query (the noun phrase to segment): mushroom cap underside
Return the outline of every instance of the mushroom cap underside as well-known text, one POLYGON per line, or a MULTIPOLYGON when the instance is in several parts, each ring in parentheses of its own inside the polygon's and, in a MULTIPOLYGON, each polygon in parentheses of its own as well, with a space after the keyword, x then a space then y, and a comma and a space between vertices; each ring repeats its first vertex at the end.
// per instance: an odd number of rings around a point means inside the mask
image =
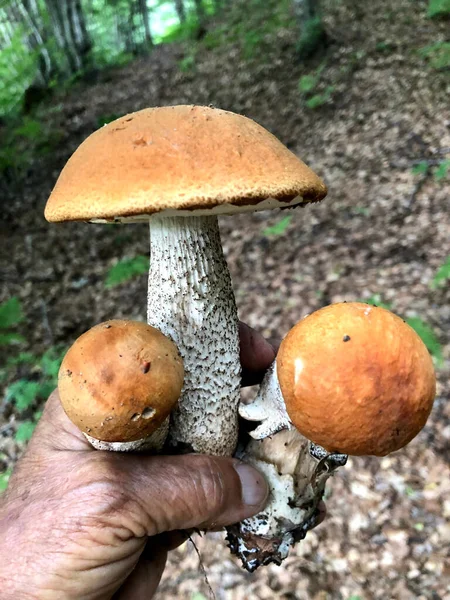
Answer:
POLYGON ((47 221, 105 221, 138 220, 163 211, 169 214, 228 214, 244 210, 289 206, 322 200, 326 193, 326 187, 319 177, 269 132, 251 119, 224 110, 194 105, 181 105, 146 109, 121 117, 93 133, 79 146, 62 171, 47 203, 45 214, 47 221))
POLYGON ((79 337, 64 357, 59 373, 58 388, 63 408, 68 416, 80 430, 94 438, 108 442, 126 442, 146 438, 160 426, 175 406, 180 396, 184 377, 183 362, 174 343, 156 329, 144 323, 130 321, 112 320, 97 325, 79 337))
POLYGON ((400 318, 385 309, 361 303, 338 303, 319 310, 309 315, 292 328, 281 345, 277 360, 277 372, 288 415, 296 428, 309 439, 329 450, 354 455, 385 455, 406 445, 424 426, 431 410, 436 390, 435 375, 432 360, 426 347, 416 332, 400 318))

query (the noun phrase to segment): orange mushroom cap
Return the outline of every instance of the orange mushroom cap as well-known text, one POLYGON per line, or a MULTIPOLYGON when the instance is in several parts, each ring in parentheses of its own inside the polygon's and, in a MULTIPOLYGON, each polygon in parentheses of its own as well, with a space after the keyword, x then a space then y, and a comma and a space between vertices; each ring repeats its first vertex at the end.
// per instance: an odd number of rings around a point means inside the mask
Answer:
POLYGON ((67 415, 80 430, 99 440, 110 442, 127 442, 146 438, 162 424, 176 404, 181 393, 184 375, 183 361, 175 344, 158 330, 142 322, 111 320, 95 326, 78 338, 64 357, 59 373, 58 388, 63 407, 67 415))
POLYGON ((430 413, 436 390, 435 375, 432 360, 423 342, 413 329, 397 316, 385 309, 361 303, 337 303, 312 313, 293 327, 282 342, 277 359, 277 373, 286 408, 292 423, 305 437, 329 450, 354 455, 372 455, 383 456, 404 446, 415 437, 424 426, 430 413))

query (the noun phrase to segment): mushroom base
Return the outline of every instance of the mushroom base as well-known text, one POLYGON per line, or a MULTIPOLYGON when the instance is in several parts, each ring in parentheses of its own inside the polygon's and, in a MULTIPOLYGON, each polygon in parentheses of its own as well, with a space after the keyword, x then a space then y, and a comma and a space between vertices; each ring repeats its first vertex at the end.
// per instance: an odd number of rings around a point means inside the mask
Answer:
POLYGON ((251 440, 245 449, 237 452, 236 457, 254 466, 264 474, 269 486, 269 499, 264 511, 253 517, 227 528, 229 545, 232 553, 240 558, 244 567, 251 572, 263 565, 274 563, 280 565, 288 555, 290 547, 305 537, 306 533, 316 524, 319 512, 318 505, 323 496, 326 481, 338 466, 344 465, 347 459, 346 455, 329 453, 312 443, 295 430, 280 432, 261 441, 251 440))
POLYGON ((140 452, 147 451, 158 452, 162 450, 168 434, 169 428, 169 416, 166 419, 156 431, 146 438, 127 442, 108 442, 96 439, 85 433, 84 434, 86 438, 95 449, 100 450, 123 452, 140 452))

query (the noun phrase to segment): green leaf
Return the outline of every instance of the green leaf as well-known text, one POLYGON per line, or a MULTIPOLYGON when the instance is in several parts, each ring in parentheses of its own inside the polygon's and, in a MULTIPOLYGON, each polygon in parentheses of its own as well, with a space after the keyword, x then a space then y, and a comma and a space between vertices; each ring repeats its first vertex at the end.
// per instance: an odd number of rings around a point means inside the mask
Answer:
POLYGON ((18 136, 24 137, 31 140, 36 140, 42 136, 42 126, 40 122, 34 119, 27 117, 23 121, 22 125, 14 130, 15 135, 18 136))
POLYGON ((121 260, 117 264, 110 268, 107 274, 105 283, 106 287, 113 287, 129 280, 135 277, 148 272, 149 266, 149 260, 147 256, 139 255, 133 258, 121 260))
POLYGON ((40 383, 35 381, 30 381, 25 379, 21 379, 9 385, 6 391, 6 399, 15 403, 17 410, 21 413, 33 405, 38 395, 40 388, 40 383))
POLYGON ((30 420, 26 420, 19 424, 15 436, 16 441, 21 442, 28 442, 31 438, 35 428, 37 424, 36 422, 30 420))
POLYGON ((367 298, 363 299, 362 302, 370 305, 383 308, 387 310, 391 310, 392 305, 390 303, 384 302, 383 302, 381 297, 380 294, 374 294, 367 298))
POLYGON ((58 376, 60 366, 66 351, 59 348, 51 348, 45 352, 40 361, 41 370, 46 377, 51 379, 52 381, 56 381, 58 376))
POLYGON ((7 469, 7 470, 0 474, 0 493, 6 490, 8 485, 8 482, 10 478, 12 472, 12 468, 7 469))
POLYGON ((0 346, 3 346, 23 343, 26 341, 24 337, 19 334, 11 332, 12 333, 0 333, 0 346))
POLYGON ((429 0, 429 3, 427 15, 430 18, 434 18, 439 17, 446 16, 450 15, 450 0, 429 0))
POLYGON ((298 85, 299 89, 302 93, 306 93, 310 92, 314 89, 317 84, 317 77, 313 75, 305 75, 300 78, 298 85))
POLYGON ((199 592, 196 592, 191 595, 191 600, 207 600, 207 599, 203 594, 199 592))
POLYGON ((442 283, 450 279, 450 256, 448 256, 444 264, 440 267, 435 275, 432 280, 430 284, 431 289, 436 289, 441 286, 442 283))
POLYGON ((432 328, 419 317, 410 317, 406 319, 406 323, 415 330, 422 340, 432 356, 436 359, 437 363, 440 367, 443 363, 442 347, 432 328))
POLYGON ((268 236, 277 236, 281 235, 285 232, 292 220, 292 216, 289 215, 283 218, 274 225, 266 228, 263 232, 263 235, 268 236))
POLYGON ((446 179, 450 172, 450 159, 443 160, 434 172, 434 178, 438 181, 440 181, 446 179))
POLYGON ((427 173, 429 169, 429 163, 426 161, 420 161, 420 162, 413 166, 412 170, 411 170, 413 175, 422 175, 427 173))
POLYGON ((423 47, 419 50, 419 54, 423 57, 427 59, 432 67, 437 70, 447 70, 450 66, 450 42, 444 42, 440 41, 428 46, 423 47))
POLYGON ((0 306, 0 328, 4 329, 7 328, 12 327, 18 324, 23 320, 23 316, 21 304, 18 298, 15 296, 4 302, 0 306))
POLYGON ((12 366, 26 364, 32 364, 37 362, 36 357, 30 352, 21 352, 16 356, 10 357, 7 362, 7 367, 12 366))

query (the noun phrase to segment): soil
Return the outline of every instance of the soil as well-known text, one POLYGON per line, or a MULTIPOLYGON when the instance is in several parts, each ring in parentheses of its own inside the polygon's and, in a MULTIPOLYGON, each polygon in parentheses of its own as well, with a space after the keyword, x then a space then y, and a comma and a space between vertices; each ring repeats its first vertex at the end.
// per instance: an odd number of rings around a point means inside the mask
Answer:
MULTIPOLYGON (((444 362, 438 369, 438 394, 426 428, 407 448, 383 459, 351 458, 328 485, 327 519, 293 550, 282 567, 270 566, 248 575, 230 555, 220 533, 194 538, 210 585, 217 599, 273 598, 307 600, 450 599, 450 474, 450 285, 430 289, 431 280, 450 253, 449 181, 433 178, 432 169, 425 175, 413 175, 412 166, 425 159, 431 166, 450 155, 449 75, 435 70, 417 51, 448 36, 448 23, 426 20, 426 2, 410 0, 361 2, 327 0, 323 6, 330 45, 308 62, 300 62, 296 53, 298 34, 293 23, 266 34, 257 53, 244 57, 238 41, 208 49, 200 45, 191 71, 180 70, 180 62, 189 50, 181 45, 164 46, 124 67, 109 70, 96 82, 82 83, 55 95, 43 118, 59 141, 50 155, 37 157, 16 181, 0 180, 3 203, 0 262, 3 283, 0 302, 16 294, 22 301, 27 320, 20 330, 36 355, 55 343, 68 345, 86 329, 108 318, 145 319, 146 275, 111 289, 104 286, 105 274, 119 259, 148 253, 148 231, 144 225, 109 226, 78 224, 49 225, 43 218, 44 204, 65 161, 105 115, 120 115, 148 106, 188 103, 211 104, 250 116, 270 130, 324 178, 330 191, 323 203, 291 211, 247 214, 221 219, 224 249, 230 268, 241 318, 270 338, 279 338, 304 315, 331 302, 362 299, 378 293, 400 316, 419 316, 433 328, 442 347, 444 362), (315 110, 308 109, 298 87, 299 78, 314 71, 325 63, 318 91, 333 86, 330 100, 315 110), (283 233, 271 236, 265 230, 287 215, 292 219, 283 233)), ((210 593, 193 544, 187 543, 171 555, 157 598, 163 600, 209 597, 210 593)), ((14 464, 24 447, 13 439, 19 416, 3 402, 2 463, 5 468, 14 464)))

